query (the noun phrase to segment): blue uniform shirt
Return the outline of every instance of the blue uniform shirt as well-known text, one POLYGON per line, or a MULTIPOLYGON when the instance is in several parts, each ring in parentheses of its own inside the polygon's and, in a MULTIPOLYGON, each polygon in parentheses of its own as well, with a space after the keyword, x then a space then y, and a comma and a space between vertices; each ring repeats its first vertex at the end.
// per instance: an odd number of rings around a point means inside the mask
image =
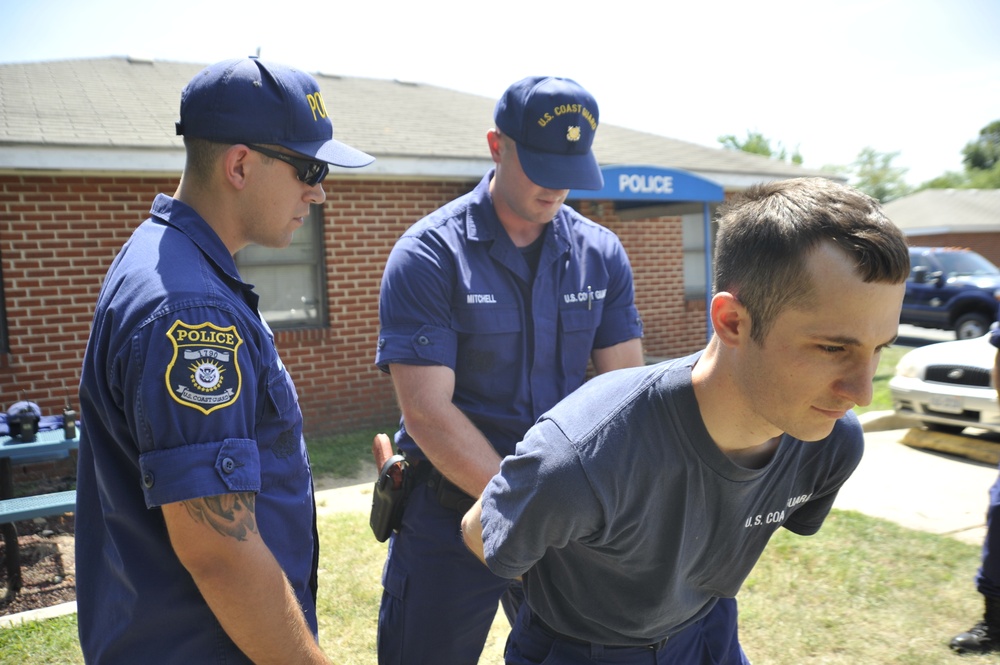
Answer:
POLYGON ((161 657, 174 662, 249 662, 225 634, 172 549, 159 505, 232 492, 255 492, 258 530, 288 577, 314 633, 317 629, 315 610, 316 549, 312 485, 296 391, 276 352, 272 333, 257 311, 257 295, 239 277, 232 256, 215 232, 188 205, 159 194, 148 219, 138 227, 111 266, 101 290, 82 373, 76 557, 79 624, 83 653, 89 662, 134 664, 161 657))
MULTIPOLYGON (((389 256, 383 277, 380 300, 380 333, 375 363, 385 371, 390 363, 444 365, 455 370, 454 403, 477 425, 502 457, 513 452, 516 443, 538 417, 584 382, 591 351, 642 336, 642 325, 635 305, 631 266, 616 235, 564 205, 546 229, 536 274, 532 282, 530 268, 499 222, 489 191, 492 170, 473 191, 459 198, 416 223, 399 239, 389 256)), ((418 460, 423 457, 402 425, 396 443, 418 460)))

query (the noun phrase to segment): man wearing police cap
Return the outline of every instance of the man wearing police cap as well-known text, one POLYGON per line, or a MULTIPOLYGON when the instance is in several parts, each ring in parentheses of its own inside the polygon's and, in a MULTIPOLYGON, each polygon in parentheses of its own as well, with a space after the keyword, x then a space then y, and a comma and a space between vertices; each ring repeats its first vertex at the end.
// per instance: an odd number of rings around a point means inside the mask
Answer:
POLYGON ((80 641, 86 661, 105 664, 169 663, 328 663, 318 646, 315 598, 318 556, 312 483, 295 389, 275 349, 273 334, 258 312, 256 293, 241 279, 232 255, 249 244, 285 248, 313 205, 326 200, 322 184, 331 164, 360 168, 373 158, 336 140, 317 81, 304 72, 253 58, 220 62, 201 71, 183 90, 177 133, 184 136, 187 161, 175 196, 157 195, 149 218, 135 230, 109 269, 97 304, 81 380, 82 433, 79 457, 76 567, 80 641))

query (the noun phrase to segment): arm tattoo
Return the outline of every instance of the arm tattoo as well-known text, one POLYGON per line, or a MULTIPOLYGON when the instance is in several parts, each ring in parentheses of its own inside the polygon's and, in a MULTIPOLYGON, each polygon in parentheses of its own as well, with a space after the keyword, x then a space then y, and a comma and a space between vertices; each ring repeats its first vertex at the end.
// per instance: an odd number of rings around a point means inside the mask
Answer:
POLYGON ((255 495, 251 491, 241 493, 225 494, 184 501, 188 514, 196 521, 209 525, 220 534, 242 541, 246 540, 248 533, 257 533, 255 518, 255 495))

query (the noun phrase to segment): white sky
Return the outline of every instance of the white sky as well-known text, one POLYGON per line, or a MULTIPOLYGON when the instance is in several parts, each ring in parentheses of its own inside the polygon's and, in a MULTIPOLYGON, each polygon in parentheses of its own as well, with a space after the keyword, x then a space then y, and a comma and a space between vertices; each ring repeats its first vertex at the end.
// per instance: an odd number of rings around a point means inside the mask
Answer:
MULTIPOLYGON (((131 55, 204 64, 260 52, 262 57, 316 72, 421 82, 495 98, 513 81, 534 74, 574 77, 597 97, 601 121, 714 147, 720 135, 745 136, 750 129, 801 153, 808 167, 851 164, 863 147, 900 154, 893 164, 910 169, 905 179, 915 185, 950 170, 961 170, 961 148, 987 124, 1000 118, 1000 2, 993 0, 686 0, 575 1, 507 0, 485 4, 474 0, 315 0, 306 2, 175 0, 0 0, 0 62, 131 55)), ((336 100, 327 100, 336 124, 336 100)))

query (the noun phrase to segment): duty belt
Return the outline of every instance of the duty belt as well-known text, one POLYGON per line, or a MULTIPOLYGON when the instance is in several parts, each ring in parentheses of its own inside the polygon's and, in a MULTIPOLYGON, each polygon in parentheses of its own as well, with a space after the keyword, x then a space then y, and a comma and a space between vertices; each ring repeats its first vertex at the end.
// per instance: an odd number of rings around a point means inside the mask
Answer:
POLYGON ((410 464, 414 474, 414 485, 425 481, 430 488, 434 490, 435 496, 442 507, 464 514, 475 504, 475 499, 466 493, 446 478, 427 460, 421 460, 410 464))
POLYGON ((475 503, 475 499, 466 493, 443 476, 437 469, 432 467, 428 479, 428 485, 433 488, 440 505, 445 508, 454 510, 464 515, 475 503))
MULTIPOLYGON (((551 637, 570 643, 587 646, 591 646, 597 643, 577 638, 563 634, 550 627, 535 613, 531 611, 531 622, 551 637)), ((669 638, 664 638, 658 642, 642 645, 612 645, 600 644, 605 649, 646 649, 654 651, 660 651, 667 643, 669 638)))

